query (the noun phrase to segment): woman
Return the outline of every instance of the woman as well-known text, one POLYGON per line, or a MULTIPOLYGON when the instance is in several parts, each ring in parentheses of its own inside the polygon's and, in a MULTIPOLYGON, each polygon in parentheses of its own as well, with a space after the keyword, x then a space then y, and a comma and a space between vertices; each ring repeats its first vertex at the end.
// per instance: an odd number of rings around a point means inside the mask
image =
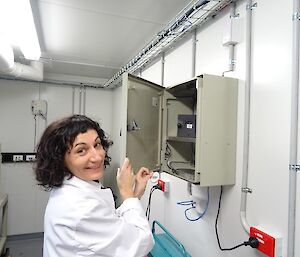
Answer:
POLYGON ((37 149, 36 178, 40 184, 51 192, 45 213, 44 226, 44 242, 43 257, 95 256, 116 257, 141 257, 147 255, 153 246, 153 240, 150 228, 138 198, 143 195, 147 182, 152 175, 148 169, 143 167, 134 175, 130 162, 127 158, 117 173, 117 182, 123 202, 119 208, 115 210, 113 196, 111 190, 103 188, 99 181, 103 176, 105 166, 110 164, 110 157, 106 154, 111 143, 98 123, 83 115, 74 115, 55 122, 48 126, 41 138, 37 149))

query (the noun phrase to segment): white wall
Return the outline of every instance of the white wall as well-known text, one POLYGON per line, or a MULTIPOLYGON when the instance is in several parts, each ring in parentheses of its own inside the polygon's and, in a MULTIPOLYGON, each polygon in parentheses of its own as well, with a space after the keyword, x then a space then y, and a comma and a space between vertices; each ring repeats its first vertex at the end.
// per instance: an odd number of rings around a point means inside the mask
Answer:
MULTIPOLYGON (((283 4, 277 1, 265 0, 257 2, 257 7, 253 11, 253 69, 251 91, 249 170, 249 178, 248 185, 254 192, 248 196, 247 207, 247 219, 250 226, 261 226, 266 232, 283 237, 283 256, 286 256, 286 251, 288 215, 288 192, 290 128, 292 32, 292 0, 283 4)), ((170 181, 170 193, 164 195, 160 192, 155 191, 152 200, 151 220, 158 219, 183 243, 192 256, 240 256, 251 257, 264 255, 249 247, 242 247, 230 252, 221 252, 218 247, 214 227, 220 188, 214 187, 210 189, 211 196, 208 211, 202 219, 194 222, 187 221, 184 216, 184 207, 176 205, 177 201, 190 199, 186 182, 166 174, 162 174, 170 181)), ((235 46, 236 68, 234 72, 225 73, 225 76, 239 78, 239 99, 237 145, 237 173, 235 186, 224 186, 221 210, 219 218, 219 234, 222 247, 228 248, 248 240, 248 234, 244 231, 239 218, 241 191, 243 156, 245 64, 245 29, 246 1, 238 1, 236 13, 239 13, 242 24, 242 41, 235 46)), ((228 48, 222 45, 222 38, 225 21, 229 19, 229 7, 197 31, 196 60, 196 76, 204 73, 220 75, 228 69, 228 48)), ((165 54, 165 77, 164 86, 173 85, 191 77, 192 63, 192 42, 190 34, 183 42, 170 52, 165 54)), ((142 73, 143 78, 157 82, 162 74, 152 73, 150 68, 142 73)), ((297 222, 296 233, 298 239, 300 227, 297 222)), ((146 207, 148 194, 144 196, 143 203, 146 207)), ((296 248, 296 256, 300 255, 300 246, 296 248)), ((155 64, 159 68, 161 64, 159 59, 155 64)), ((296 219, 300 221, 300 215, 298 210, 296 219)), ((299 196, 296 203, 300 204, 299 196)))
MULTIPOLYGON (((75 88, 68 86, 54 85, 30 82, 0 80, 0 115, 1 119, 0 134, 0 140, 2 148, 2 152, 33 152, 35 139, 34 133, 35 129, 34 117, 31 112, 31 101, 38 99, 46 100, 48 105, 47 122, 37 116, 36 137, 36 144, 47 124, 59 118, 72 114, 73 98, 73 89, 74 91, 74 109, 75 113, 79 113, 79 88, 75 88)), ((1 167, 1 191, 7 193, 9 198, 8 233, 10 235, 33 233, 43 231, 43 216, 48 197, 48 193, 43 191, 37 186, 32 168, 32 164, 22 163, 13 164, 11 163, 4 163, 1 167)), ((109 133, 112 129, 112 91, 98 89, 86 88, 86 99, 85 114, 100 122, 104 130, 109 133)), ((83 111, 83 105, 81 109, 83 111)))
MULTIPOLYGON (((292 24, 292 1, 283 2, 268 0, 258 1, 253 13, 253 72, 252 77, 250 126, 249 181, 248 185, 254 192, 248 196, 247 207, 247 220, 251 226, 260 225, 273 234, 277 234, 283 237, 283 256, 286 256, 288 200, 288 180, 291 90, 292 24)), ((215 186, 210 189, 210 203, 206 216, 192 223, 184 218, 184 207, 176 204, 177 201, 190 199, 186 182, 167 174, 163 174, 170 182, 170 192, 164 195, 156 190, 152 195, 151 220, 158 219, 181 241, 192 256, 263 257, 264 255, 249 247, 242 247, 230 252, 220 252, 217 243, 214 228, 220 188, 215 186)), ((33 146, 33 137, 34 121, 30 109, 31 99, 45 98, 49 104, 48 123, 57 117, 71 113, 72 89, 68 87, 41 87, 40 94, 36 84, 0 80, 0 141, 2 145, 2 151, 31 151, 33 146)), ((244 93, 245 69, 245 24, 246 2, 242 0, 238 2, 237 10, 242 24, 242 41, 234 48, 237 63, 235 71, 224 75, 239 78, 239 100, 237 146, 237 173, 235 186, 224 186, 219 222, 219 234, 222 246, 225 248, 234 246, 248 239, 248 235, 242 227, 239 216, 241 190, 243 155, 244 93)), ((44 201, 44 195, 35 189, 30 164, 3 164, 2 169, 2 181, 11 181, 7 184, 2 184, 1 189, 10 190, 9 234, 40 231, 44 201), (35 218, 32 217, 32 210, 36 210, 35 218), (15 224, 11 220, 19 220, 15 224)), ((228 56, 228 48, 221 45, 224 24, 229 18, 229 9, 227 8, 209 23, 198 29, 196 52, 196 75, 207 73, 220 75, 227 70, 228 56)), ((89 91, 86 112, 100 120, 108 131, 112 129, 111 138, 115 141, 111 153, 114 160, 119 160, 119 140, 121 97, 121 87, 112 92, 99 90, 89 91)), ((172 85, 192 77, 192 40, 190 35, 165 56, 165 76, 164 85, 172 85)), ((142 77, 157 83, 161 83, 161 61, 159 60, 142 72, 142 77)), ((114 161, 104 181, 115 188, 115 168, 120 164, 114 161)), ((148 199, 150 185, 142 201, 145 207, 148 199)), ((296 231, 296 236, 299 240, 300 228, 298 221, 296 231)), ((39 134, 45 124, 39 119, 39 134)), ((300 247, 296 245, 296 256, 300 256, 300 247)), ((299 206, 297 212, 297 221, 300 220, 299 206)), ((296 206, 300 205, 298 196, 296 206)))

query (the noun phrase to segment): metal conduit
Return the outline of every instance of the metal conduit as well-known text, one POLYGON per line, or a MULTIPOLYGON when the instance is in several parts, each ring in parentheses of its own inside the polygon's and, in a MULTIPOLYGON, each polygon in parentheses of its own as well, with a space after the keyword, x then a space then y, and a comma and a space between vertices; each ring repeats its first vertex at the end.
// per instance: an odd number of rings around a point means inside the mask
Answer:
POLYGON ((247 0, 246 9, 246 64, 245 87, 245 100, 244 123, 244 140, 243 163, 243 167, 241 195, 240 214, 241 221, 244 228, 247 233, 250 233, 250 227, 248 224, 246 217, 247 193, 249 193, 248 187, 248 169, 249 155, 250 119, 250 106, 251 86, 252 80, 251 82, 252 68, 252 6, 253 8, 252 0, 247 0))
POLYGON ((192 44, 192 77, 195 77, 196 73, 196 54, 197 46, 196 48, 197 42, 197 30, 195 29, 193 33, 192 44))
POLYGON ((288 223, 288 229, 287 252, 287 257, 294 257, 295 247, 295 233, 296 213, 297 179, 297 173, 299 169, 299 165, 297 164, 298 144, 298 119, 299 87, 299 47, 300 39, 299 34, 300 26, 299 28, 300 12, 300 0, 293 0, 293 35, 292 58, 292 79, 291 102, 291 126, 290 149, 290 156, 289 179, 289 188, 288 223))

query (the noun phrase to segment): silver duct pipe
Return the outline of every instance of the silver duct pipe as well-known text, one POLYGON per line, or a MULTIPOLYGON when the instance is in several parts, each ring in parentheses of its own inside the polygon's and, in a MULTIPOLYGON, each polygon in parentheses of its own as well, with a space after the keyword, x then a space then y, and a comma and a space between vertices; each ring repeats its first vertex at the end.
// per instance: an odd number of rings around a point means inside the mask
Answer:
POLYGON ((290 149, 290 156, 289 179, 289 192, 288 225, 287 257, 294 257, 295 245, 295 234, 296 212, 296 204, 297 182, 297 173, 299 170, 299 165, 297 164, 298 144, 298 119, 299 87, 299 47, 300 39, 299 34, 300 26, 299 28, 300 12, 300 0, 293 0, 293 34, 292 57, 292 75, 291 108, 291 126, 290 149))
POLYGON ((197 31, 196 28, 193 32, 192 41, 192 77, 195 77, 196 75, 196 57, 197 41, 197 31))
MULTIPOLYGON (((223 77, 225 74, 225 73, 234 71, 235 65, 234 52, 234 48, 235 44, 233 43, 232 43, 228 45, 229 51, 229 57, 228 70, 224 71, 222 74, 223 77)), ((236 2, 232 2, 231 4, 230 11, 230 19, 234 19, 236 16, 235 12, 236 8, 236 2)))
POLYGON ((80 86, 79 91, 79 110, 78 114, 82 114, 82 86, 80 86))
POLYGON ((81 114, 86 115, 86 88, 87 87, 83 86, 83 113, 81 114))
POLYGON ((73 85, 72 90, 72 114, 75 114, 75 88, 73 85))
MULTIPOLYGON (((235 46, 234 44, 230 44, 229 47, 229 70, 227 71, 234 71, 235 64, 234 53, 234 46, 235 46)), ((236 17, 236 12, 235 14, 236 8, 236 2, 232 2, 230 10, 230 19, 235 19, 236 17)))
POLYGON ((164 86, 164 79, 165 65, 165 54, 166 53, 162 52, 161 59, 161 86, 164 86))
POLYGON ((240 214, 241 221, 244 228, 247 233, 251 232, 250 231, 250 227, 247 221, 246 216, 247 194, 252 191, 248 187, 248 169, 249 155, 250 119, 250 106, 251 86, 252 80, 251 82, 252 68, 252 9, 253 5, 252 4, 252 0, 247 0, 246 9, 246 63, 245 86, 245 100, 244 123, 244 140, 243 163, 243 167, 241 195, 240 214))

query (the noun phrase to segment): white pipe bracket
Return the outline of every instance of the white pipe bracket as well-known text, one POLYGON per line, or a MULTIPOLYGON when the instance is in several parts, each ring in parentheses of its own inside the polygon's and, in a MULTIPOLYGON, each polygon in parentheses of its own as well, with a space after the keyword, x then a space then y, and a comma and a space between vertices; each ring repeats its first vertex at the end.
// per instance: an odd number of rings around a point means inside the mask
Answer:
POLYGON ((292 19, 293 21, 296 20, 300 20, 300 13, 298 12, 294 12, 296 13, 293 13, 292 19))
POLYGON ((300 165, 296 164, 291 164, 290 163, 289 168, 290 171, 294 171, 298 172, 300 169, 300 165))
POLYGON ((252 193, 252 189, 251 189, 247 187, 242 187, 241 190, 242 192, 247 193, 252 193))
POLYGON ((257 2, 251 5, 249 4, 246 5, 246 10, 252 10, 257 7, 257 2))

